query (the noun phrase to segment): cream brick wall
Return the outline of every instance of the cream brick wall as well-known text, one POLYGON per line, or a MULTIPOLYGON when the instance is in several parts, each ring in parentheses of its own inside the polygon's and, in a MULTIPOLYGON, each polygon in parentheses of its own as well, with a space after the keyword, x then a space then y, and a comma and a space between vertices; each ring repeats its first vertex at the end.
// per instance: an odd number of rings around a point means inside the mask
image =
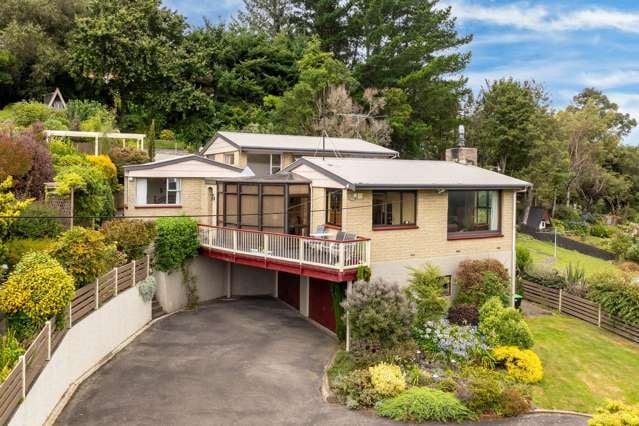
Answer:
MULTIPOLYGON (((155 216, 188 215, 194 216, 203 215, 216 215, 216 202, 210 202, 209 187, 213 189, 214 195, 216 191, 215 185, 206 184, 203 178, 182 178, 181 181, 182 188, 181 193, 181 207, 135 207, 136 193, 136 183, 135 179, 126 181, 127 187, 127 200, 126 207, 124 212, 126 217, 149 216, 155 216)), ((214 218, 204 217, 196 217, 197 222, 213 224, 214 218)))
POLYGON ((374 231, 372 227, 372 191, 360 191, 362 199, 353 199, 353 192, 345 193, 343 200, 343 230, 355 233, 360 236, 371 238, 371 261, 375 275, 383 275, 401 283, 408 278, 408 267, 420 266, 427 262, 435 264, 441 268, 444 274, 452 274, 460 261, 470 258, 494 258, 499 260, 510 270, 512 247, 512 211, 513 191, 504 191, 502 195, 501 222, 502 237, 461 240, 447 240, 447 193, 439 194, 434 191, 418 191, 416 229, 374 231))

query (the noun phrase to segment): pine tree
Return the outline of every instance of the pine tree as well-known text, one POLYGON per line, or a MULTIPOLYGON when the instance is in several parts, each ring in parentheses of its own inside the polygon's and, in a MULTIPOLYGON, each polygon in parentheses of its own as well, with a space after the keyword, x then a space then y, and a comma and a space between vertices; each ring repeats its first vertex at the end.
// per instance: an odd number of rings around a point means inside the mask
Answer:
POLYGON ((281 32, 289 32, 291 29, 291 21, 294 14, 294 6, 291 0, 244 0, 244 9, 239 12, 236 19, 237 23, 255 30, 266 32, 272 37, 281 32))

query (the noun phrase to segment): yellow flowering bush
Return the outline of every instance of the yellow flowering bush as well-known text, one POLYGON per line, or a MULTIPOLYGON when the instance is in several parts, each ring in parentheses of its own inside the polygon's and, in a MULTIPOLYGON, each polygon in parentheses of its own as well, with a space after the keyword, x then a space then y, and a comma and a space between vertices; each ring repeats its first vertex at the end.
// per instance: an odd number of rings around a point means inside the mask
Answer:
POLYGON ((114 180, 117 176, 117 169, 115 165, 112 161, 109 156, 105 155, 100 155, 96 156, 90 155, 86 157, 92 165, 100 169, 109 180, 114 180))
POLYGON ((605 407, 599 409, 588 423, 589 426, 626 426, 639 425, 639 404, 632 405, 628 405, 618 401, 608 401, 605 407))
POLYGON ((519 381, 526 383, 535 383, 543 380, 543 369, 541 361, 535 352, 528 349, 523 349, 513 346, 501 346, 493 349, 494 356, 496 361, 504 364, 509 375, 519 381))
POLYGON ((385 397, 392 397, 397 395, 406 389, 406 384, 405 377, 399 366, 382 362, 368 369, 371 376, 371 381, 376 392, 385 397))
POLYGON ((57 261, 47 254, 40 252, 30 252, 24 256, 9 276, 6 282, 0 289, 0 311, 10 314, 21 312, 35 322, 44 321, 63 311, 74 296, 74 280, 62 267, 57 261))
POLYGON ((117 251, 116 245, 107 243, 105 236, 101 232, 80 227, 74 227, 61 235, 51 250, 51 255, 73 276, 77 289, 93 282, 97 278, 122 260, 117 251))

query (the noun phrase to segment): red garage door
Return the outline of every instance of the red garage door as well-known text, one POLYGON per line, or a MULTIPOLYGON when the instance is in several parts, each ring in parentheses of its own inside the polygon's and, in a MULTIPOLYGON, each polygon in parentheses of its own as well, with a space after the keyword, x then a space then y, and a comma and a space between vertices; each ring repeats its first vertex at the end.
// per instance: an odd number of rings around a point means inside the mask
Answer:
POLYGON ((300 276, 283 272, 278 272, 278 297, 283 301, 299 310, 300 304, 300 276))
POLYGON ((332 304, 331 287, 331 282, 319 279, 311 278, 310 280, 309 293, 309 317, 320 324, 332 331, 336 332, 336 324, 334 312, 332 304))

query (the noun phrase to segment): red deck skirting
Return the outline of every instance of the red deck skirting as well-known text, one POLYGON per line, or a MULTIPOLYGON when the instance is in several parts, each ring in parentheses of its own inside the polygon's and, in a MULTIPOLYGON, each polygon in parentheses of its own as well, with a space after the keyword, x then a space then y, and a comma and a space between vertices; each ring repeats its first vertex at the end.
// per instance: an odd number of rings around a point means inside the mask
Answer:
POLYGON ((287 262, 279 260, 232 253, 205 248, 201 248, 200 253, 211 258, 230 262, 244 265, 285 272, 335 282, 351 281, 356 279, 357 269, 352 269, 341 271, 309 265, 287 262))

